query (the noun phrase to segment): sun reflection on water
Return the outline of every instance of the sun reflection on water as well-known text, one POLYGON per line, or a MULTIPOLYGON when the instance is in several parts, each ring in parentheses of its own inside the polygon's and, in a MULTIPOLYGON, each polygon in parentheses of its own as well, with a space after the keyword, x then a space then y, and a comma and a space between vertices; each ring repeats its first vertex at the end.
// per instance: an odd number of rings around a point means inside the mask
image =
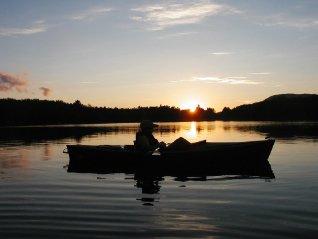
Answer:
POLYGON ((192 139, 196 138, 198 134, 197 129, 197 122, 191 122, 190 127, 190 128, 186 133, 186 137, 192 139))

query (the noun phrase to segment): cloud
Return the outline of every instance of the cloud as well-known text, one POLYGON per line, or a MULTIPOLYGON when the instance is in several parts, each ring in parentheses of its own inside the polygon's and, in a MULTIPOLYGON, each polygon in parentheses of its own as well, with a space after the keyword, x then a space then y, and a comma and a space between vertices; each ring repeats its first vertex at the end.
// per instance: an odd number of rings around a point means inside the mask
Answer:
POLYGON ((247 77, 241 76, 234 76, 232 77, 221 78, 219 77, 195 77, 189 80, 187 80, 171 81, 170 83, 190 82, 195 82, 214 83, 224 84, 237 85, 257 85, 262 83, 262 82, 247 80, 247 77))
POLYGON ((245 76, 231 76, 226 78, 230 79, 247 79, 247 77, 245 76))
POLYGON ((46 97, 50 95, 52 91, 50 88, 44 87, 40 87, 39 90, 41 90, 44 97, 45 96, 46 97))
POLYGON ((273 15, 268 17, 264 17, 259 23, 262 25, 267 26, 281 26, 301 29, 318 27, 318 18, 303 18, 290 16, 286 14, 280 13, 282 14, 273 15))
POLYGON ((95 8, 91 8, 85 11, 83 11, 77 14, 75 14, 71 16, 70 17, 71 20, 79 21, 86 20, 91 20, 96 17, 104 14, 113 10, 112 8, 104 7, 93 7, 95 8))
POLYGON ((207 17, 212 15, 225 14, 237 14, 240 12, 233 8, 227 6, 214 3, 210 3, 209 1, 201 1, 194 3, 184 3, 172 4, 166 3, 140 6, 131 10, 139 13, 139 15, 130 17, 131 19, 136 21, 143 22, 150 24, 149 30, 162 30, 166 28, 178 25, 191 24, 197 23, 201 21, 207 17))
MULTIPOLYGON (((38 21, 34 21, 31 25, 23 27, 0 27, 0 37, 7 37, 23 35, 30 35, 45 32, 50 28, 53 26, 51 25, 47 25, 45 21, 46 20, 36 20, 38 21)), ((85 11, 83 11, 68 17, 67 19, 70 20, 78 21, 87 20, 91 20, 98 16, 102 15, 113 10, 112 8, 102 7, 95 7, 89 9, 85 11)))
POLYGON ((6 37, 22 35, 30 35, 39 33, 47 31, 48 27, 44 22, 44 21, 40 20, 42 21, 36 21, 33 25, 25 27, 17 28, 16 27, 10 28, 0 27, 0 37, 6 37))
POLYGON ((255 75, 269 75, 272 73, 268 72, 253 72, 248 74, 255 75))
POLYGON ((247 78, 241 77, 229 77, 225 78, 211 77, 195 77, 194 79, 197 81, 202 81, 212 83, 218 83, 236 85, 240 84, 249 85, 254 85, 261 84, 261 82, 258 82, 245 79, 247 78))
POLYGON ((209 54, 220 56, 225 55, 230 55, 235 53, 232 52, 213 52, 209 54))
POLYGON ((99 82, 96 81, 83 81, 79 83, 83 84, 95 84, 99 82))
POLYGON ((176 38, 186 36, 192 35, 198 33, 193 31, 192 32, 188 31, 190 32, 178 32, 165 35, 158 37, 158 39, 163 39, 172 38, 176 38))
POLYGON ((15 89, 16 91, 21 92, 26 91, 27 84, 27 80, 23 77, 17 76, 3 72, 0 72, 0 91, 11 91, 15 89))

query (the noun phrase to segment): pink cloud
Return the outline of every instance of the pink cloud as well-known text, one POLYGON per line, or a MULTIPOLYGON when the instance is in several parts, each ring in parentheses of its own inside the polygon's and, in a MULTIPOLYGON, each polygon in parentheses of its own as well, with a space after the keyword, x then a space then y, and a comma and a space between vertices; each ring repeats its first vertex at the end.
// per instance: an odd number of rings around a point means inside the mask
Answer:
POLYGON ((10 91, 15 90, 19 92, 27 91, 26 90, 26 88, 28 83, 25 77, 16 76, 8 73, 2 72, 0 70, 0 91, 10 91))

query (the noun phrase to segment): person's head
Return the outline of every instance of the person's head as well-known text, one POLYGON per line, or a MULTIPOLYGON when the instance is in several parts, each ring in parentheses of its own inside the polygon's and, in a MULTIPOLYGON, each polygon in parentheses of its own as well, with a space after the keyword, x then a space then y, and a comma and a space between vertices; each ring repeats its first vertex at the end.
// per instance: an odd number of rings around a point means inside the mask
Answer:
POLYGON ((140 128, 143 132, 148 133, 152 133, 155 127, 158 127, 158 125, 153 123, 152 121, 148 120, 143 120, 140 124, 140 128))

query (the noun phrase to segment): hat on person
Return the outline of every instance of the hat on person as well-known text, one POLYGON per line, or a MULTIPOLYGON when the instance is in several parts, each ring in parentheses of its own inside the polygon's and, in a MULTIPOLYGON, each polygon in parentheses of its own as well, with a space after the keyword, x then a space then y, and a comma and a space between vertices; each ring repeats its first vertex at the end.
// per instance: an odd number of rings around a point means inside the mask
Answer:
POLYGON ((143 120, 140 124, 140 128, 143 129, 149 129, 149 128, 151 129, 159 126, 157 125, 159 124, 155 124, 151 121, 149 120, 143 120))

